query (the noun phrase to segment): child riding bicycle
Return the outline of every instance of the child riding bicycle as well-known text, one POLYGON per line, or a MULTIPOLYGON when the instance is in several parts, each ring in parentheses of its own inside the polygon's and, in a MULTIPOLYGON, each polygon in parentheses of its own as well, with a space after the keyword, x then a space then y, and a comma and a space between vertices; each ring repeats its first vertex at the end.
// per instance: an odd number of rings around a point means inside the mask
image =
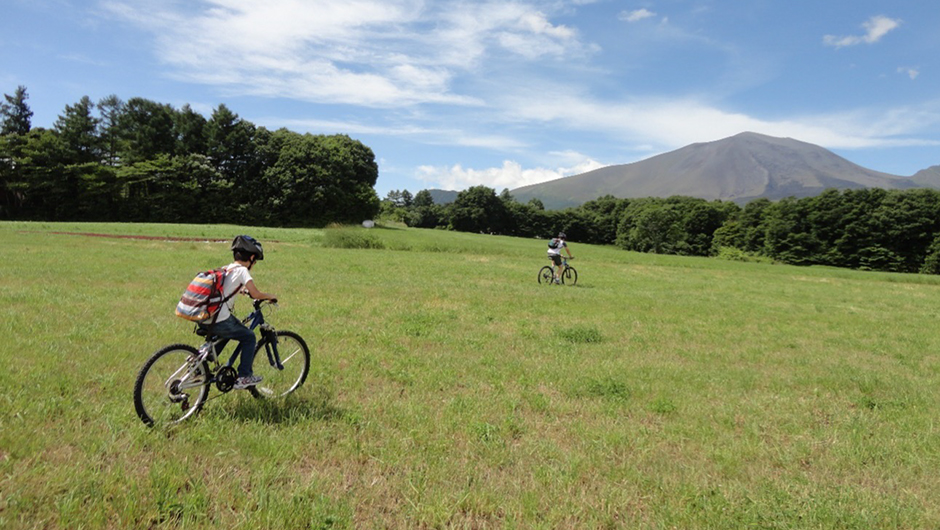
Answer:
POLYGON ((239 235, 232 241, 233 262, 225 267, 225 277, 223 282, 222 295, 226 302, 222 303, 214 324, 200 324, 200 327, 207 328, 210 335, 214 335, 222 339, 216 346, 216 351, 220 353, 229 340, 236 340, 240 346, 240 361, 237 372, 237 377, 234 389, 244 389, 261 383, 262 378, 253 374, 253 364, 256 346, 256 338, 254 332, 245 326, 232 312, 234 304, 234 295, 241 291, 247 292, 250 297, 256 300, 267 300, 276 301, 276 295, 262 292, 255 286, 250 271, 256 263, 264 258, 262 244, 248 235, 239 235))

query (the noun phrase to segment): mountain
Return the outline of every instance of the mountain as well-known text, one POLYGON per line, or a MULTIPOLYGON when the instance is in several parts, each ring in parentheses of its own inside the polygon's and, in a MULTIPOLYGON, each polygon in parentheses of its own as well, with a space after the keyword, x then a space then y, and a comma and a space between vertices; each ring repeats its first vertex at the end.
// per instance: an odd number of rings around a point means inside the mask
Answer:
POLYGON ((459 192, 457 191, 446 190, 436 189, 428 189, 435 204, 442 205, 448 204, 454 202, 459 192))
POLYGON ((920 171, 914 175, 913 174, 912 180, 920 186, 934 188, 940 188, 940 164, 920 171))
MULTIPOLYGON (((789 138, 778 138, 746 131, 732 137, 712 142, 694 144, 635 163, 610 166, 581 174, 512 190, 511 194, 521 203, 538 197, 548 209, 575 206, 608 194, 621 198, 664 197, 679 195, 710 199, 730 200, 741 203, 764 197, 774 200, 791 196, 804 197, 817 195, 827 188, 850 189, 865 188, 904 189, 928 186, 913 179, 875 171, 857 165, 821 147, 789 138)), ((940 176, 935 172, 924 176, 922 180, 933 182, 940 188, 940 176)))

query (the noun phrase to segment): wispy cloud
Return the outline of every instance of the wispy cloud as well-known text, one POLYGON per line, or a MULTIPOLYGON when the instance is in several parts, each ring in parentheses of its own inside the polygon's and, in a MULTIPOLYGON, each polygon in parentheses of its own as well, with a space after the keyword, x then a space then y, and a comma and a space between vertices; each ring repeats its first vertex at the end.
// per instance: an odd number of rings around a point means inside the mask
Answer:
POLYGON ((273 128, 286 127, 321 134, 331 134, 335 133, 392 137, 408 137, 413 138, 427 145, 443 145, 467 147, 479 147, 499 151, 513 151, 530 147, 527 143, 513 136, 488 133, 476 133, 456 128, 443 128, 432 125, 420 125, 413 123, 395 124, 391 125, 369 124, 353 121, 302 119, 264 118, 252 120, 259 124, 273 128))
POLYGON ((911 80, 915 80, 920 74, 919 68, 915 67, 899 67, 897 70, 898 73, 902 73, 908 75, 911 80))
POLYGON ((346 134, 364 134, 386 136, 405 136, 430 135, 434 133, 433 129, 412 124, 393 126, 388 126, 349 121, 306 119, 285 119, 278 117, 272 117, 252 120, 259 124, 272 127, 285 127, 323 134, 331 134, 339 132, 346 134))
POLYGON ((108 62, 91 58, 86 55, 78 53, 69 53, 58 56, 62 59, 73 62, 94 66, 104 67, 105 66, 109 66, 108 62))
POLYGON ((898 19, 892 19, 882 15, 872 17, 861 26, 867 31, 864 35, 841 36, 827 35, 823 37, 824 44, 838 48, 863 44, 872 44, 877 42, 883 38, 886 34, 897 28, 901 25, 902 20, 898 19))
POLYGON ((291 98, 324 103, 342 103, 375 107, 389 107, 427 103, 479 106, 479 99, 456 92, 453 87, 454 76, 473 69, 492 52, 508 52, 524 60, 563 55, 582 46, 574 29, 551 22, 548 15, 534 5, 521 2, 451 2, 431 4, 418 0, 353 0, 309 3, 292 0, 211 0, 195 3, 166 3, 156 6, 142 0, 109 0, 102 3, 104 9, 116 17, 144 28, 154 35, 157 54, 177 79, 238 89, 246 94, 291 98))
POLYGON ((631 23, 640 21, 644 19, 649 18, 656 16, 656 13, 650 11, 644 8, 639 9, 631 11, 624 11, 619 14, 618 19, 631 23))
POLYGON ((697 99, 634 98, 630 100, 603 100, 572 92, 567 94, 555 93, 539 97, 531 95, 511 96, 501 105, 517 120, 570 130, 601 134, 623 145, 651 142, 663 150, 675 149, 691 143, 721 139, 747 130, 780 137, 790 137, 832 148, 884 147, 902 145, 917 145, 918 141, 912 138, 919 131, 926 131, 940 124, 940 101, 929 102, 919 106, 864 109, 849 113, 802 115, 779 120, 761 118, 725 109, 697 99))

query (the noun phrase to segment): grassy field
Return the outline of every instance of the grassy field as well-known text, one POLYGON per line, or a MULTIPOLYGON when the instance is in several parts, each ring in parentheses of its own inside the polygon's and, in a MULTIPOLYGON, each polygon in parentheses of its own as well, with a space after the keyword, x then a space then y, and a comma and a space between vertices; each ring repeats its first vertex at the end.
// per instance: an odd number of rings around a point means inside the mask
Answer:
POLYGON ((940 527, 940 332, 940 278, 637 254, 572 242, 580 277, 577 287, 539 287, 535 272, 546 262, 544 241, 399 228, 299 230, 222 226, 0 223, 0 332, 4 336, 0 385, 0 529, 25 528, 634 528, 915 529, 940 527), (189 326, 172 314, 175 302, 196 271, 228 263, 226 243, 162 240, 163 236, 226 240, 244 231, 265 242, 266 258, 253 273, 260 289, 281 295, 281 309, 267 314, 274 326, 299 332, 311 347, 314 362, 306 385, 285 402, 258 402, 245 392, 214 393, 200 416, 173 430, 147 430, 134 413, 131 392, 136 372, 153 350, 172 342, 198 343, 189 326), (86 232, 162 236, 155 240, 95 238, 53 232, 86 232))

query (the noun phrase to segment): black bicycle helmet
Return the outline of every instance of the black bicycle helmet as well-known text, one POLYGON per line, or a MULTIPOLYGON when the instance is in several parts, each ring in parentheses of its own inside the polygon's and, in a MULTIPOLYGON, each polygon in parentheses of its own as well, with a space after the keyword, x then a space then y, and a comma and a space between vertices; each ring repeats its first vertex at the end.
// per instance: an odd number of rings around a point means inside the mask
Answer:
POLYGON ((263 248, 260 242, 259 242, 252 237, 247 235, 237 235, 233 241, 231 247, 233 251, 237 250, 249 253, 254 254, 259 261, 264 259, 263 248))
POLYGON ((566 234, 564 232, 560 232, 557 237, 560 239, 566 239, 566 234))

